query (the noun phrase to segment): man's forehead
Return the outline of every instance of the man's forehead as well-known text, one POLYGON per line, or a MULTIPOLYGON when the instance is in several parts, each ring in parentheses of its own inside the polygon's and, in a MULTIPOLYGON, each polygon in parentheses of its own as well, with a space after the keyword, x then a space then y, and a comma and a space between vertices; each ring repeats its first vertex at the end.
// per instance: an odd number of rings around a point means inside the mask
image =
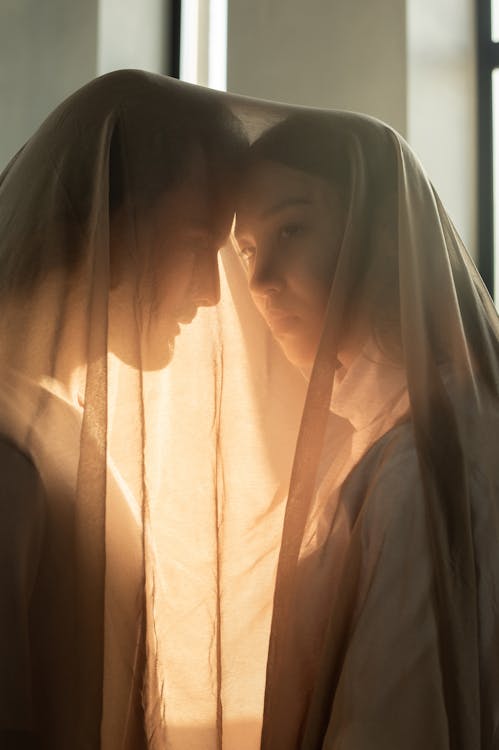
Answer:
POLYGON ((215 188, 211 190, 205 186, 190 182, 184 182, 167 191, 162 195, 158 203, 159 213, 167 214, 174 218, 201 226, 212 224, 214 217, 218 217, 233 214, 235 207, 235 201, 219 193, 215 188))

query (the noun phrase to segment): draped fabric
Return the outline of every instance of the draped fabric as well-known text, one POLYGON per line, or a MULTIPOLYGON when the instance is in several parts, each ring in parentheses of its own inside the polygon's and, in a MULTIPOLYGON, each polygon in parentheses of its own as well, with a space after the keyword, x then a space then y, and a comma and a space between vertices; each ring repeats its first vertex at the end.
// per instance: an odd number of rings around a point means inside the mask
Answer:
POLYGON ((0 181, 0 417, 1 523, 0 738, 52 750, 256 750, 363 750, 431 747, 440 750, 495 750, 499 745, 499 658, 498 317, 484 285, 423 169, 403 139, 382 122, 351 113, 308 110, 221 94, 145 73, 124 70, 95 80, 60 105, 12 160, 0 181))
MULTIPOLYGON (((331 251, 331 285, 320 342, 312 370, 295 456, 279 560, 267 674, 263 747, 351 748, 396 747, 494 748, 498 741, 498 537, 496 446, 498 430, 497 371, 498 318, 492 303, 448 216, 414 155, 399 136, 381 123, 351 114, 294 114, 262 136, 252 149, 245 202, 260 179, 260 188, 282 190, 275 166, 313 176, 341 190, 343 228, 331 251)), ((293 229, 286 248, 257 246, 245 253, 245 208, 242 200, 242 249, 255 290, 267 296, 264 307, 288 307, 291 293, 280 282, 295 277, 281 273, 264 287, 260 263, 275 264, 280 252, 288 252, 279 268, 295 263, 293 229)), ((291 347, 281 335, 284 350, 291 347)))

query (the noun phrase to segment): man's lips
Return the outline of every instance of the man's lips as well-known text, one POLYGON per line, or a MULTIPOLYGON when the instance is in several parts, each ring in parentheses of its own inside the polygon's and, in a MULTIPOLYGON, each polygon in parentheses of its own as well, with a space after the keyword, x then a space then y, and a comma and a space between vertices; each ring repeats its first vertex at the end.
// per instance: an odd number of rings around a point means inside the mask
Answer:
POLYGON ((197 313, 197 307, 191 308, 179 311, 175 316, 176 322, 183 324, 188 324, 192 322, 197 313))
POLYGON ((181 331, 180 324, 186 325, 192 322, 195 317, 197 313, 197 306, 192 306, 176 310, 175 312, 171 314, 171 318, 170 319, 173 326, 173 336, 177 336, 181 331))

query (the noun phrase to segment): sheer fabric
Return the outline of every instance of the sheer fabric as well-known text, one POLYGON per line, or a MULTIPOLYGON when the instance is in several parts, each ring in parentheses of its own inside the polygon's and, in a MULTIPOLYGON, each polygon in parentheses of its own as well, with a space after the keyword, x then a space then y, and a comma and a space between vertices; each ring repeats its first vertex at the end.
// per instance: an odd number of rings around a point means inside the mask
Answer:
MULTIPOLYGON (((340 188, 343 198, 342 235, 334 247, 330 290, 321 338, 311 375, 296 452, 284 524, 275 595, 267 675, 263 747, 387 748, 392 747, 493 748, 498 742, 498 529, 496 449, 498 432, 497 368, 498 320, 492 302, 426 175, 405 142, 391 129, 372 119, 344 113, 302 113, 293 115, 262 136, 253 149, 252 164, 279 165, 313 175, 340 188)), ((250 280, 260 273, 257 251, 249 267, 250 280)), ((273 292, 287 302, 286 293, 274 282, 273 292)), ((276 263, 277 249, 265 258, 276 263)))
MULTIPOLYGON (((30 597, 30 633, 13 644, 10 619, 23 617, 12 604, 3 634, 1 729, 11 732, 32 731, 45 748, 216 747, 221 730, 220 707, 224 691, 224 723, 244 726, 255 744, 263 698, 265 647, 259 644, 262 667, 253 674, 251 649, 237 649, 237 661, 228 656, 245 628, 269 628, 273 561, 279 546, 278 522, 285 495, 286 443, 294 441, 299 410, 290 408, 278 385, 284 358, 268 350, 269 336, 256 319, 243 333, 239 315, 256 318, 240 284, 238 305, 210 309, 220 296, 216 252, 229 232, 233 211, 234 169, 246 138, 234 114, 209 94, 156 76, 131 72, 114 74, 90 84, 59 106, 2 174, 1 275, 1 430, 6 446, 3 474, 21 460, 35 467, 32 486, 44 485, 44 513, 36 490, 25 514, 39 531, 24 542, 32 552, 17 560, 17 549, 6 549, 7 565, 2 582, 4 602, 16 597, 30 597), (228 591, 226 650, 221 656, 221 585, 228 591), (16 574, 27 558, 34 571, 19 593, 16 574), (179 344, 178 358, 169 366, 176 337, 179 344), (252 685, 240 691, 235 674, 252 685), (203 305, 192 331, 186 324, 203 305), (266 430, 279 423, 279 436, 266 430), (238 620, 246 609, 251 622, 238 620), (28 649, 25 670, 18 668, 28 649)), ((5 528, 15 526, 19 498, 6 495, 5 528)), ((295 375, 296 391, 304 393, 300 377, 295 375)))
POLYGON ((496 748, 499 737, 499 523, 496 448, 498 441, 498 322, 491 300, 427 177, 406 143, 385 124, 357 114, 298 109, 219 94, 147 74, 122 71, 96 80, 61 104, 7 167, 0 183, 0 329, 2 466, 5 528, 14 528, 20 517, 34 519, 24 531, 25 558, 13 552, 1 576, 4 600, 21 596, 27 631, 13 639, 8 617, 3 632, 0 727, 5 734, 32 732, 41 748, 280 750, 286 748, 349 750, 428 747, 468 750, 496 748), (249 175, 255 164, 271 162, 312 175, 338 187, 341 201, 326 308, 311 369, 292 365, 253 305, 248 287, 257 270, 243 259, 243 242, 227 236, 236 210, 235 231, 251 195, 249 175), (28 479, 14 491, 7 481, 20 475, 28 479))

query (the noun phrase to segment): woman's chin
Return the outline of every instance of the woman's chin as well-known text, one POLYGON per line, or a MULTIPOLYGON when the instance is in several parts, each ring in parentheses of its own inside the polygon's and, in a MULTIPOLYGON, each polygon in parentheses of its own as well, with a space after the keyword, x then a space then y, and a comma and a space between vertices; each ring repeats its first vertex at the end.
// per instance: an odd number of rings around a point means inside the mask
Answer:
POLYGON ((303 372, 311 372, 314 363, 317 347, 311 348, 309 342, 300 344, 299 342, 293 341, 286 337, 279 337, 277 340, 284 354, 290 363, 299 369, 303 372))
POLYGON ((284 320, 282 326, 275 325, 271 325, 270 328, 274 338, 278 343, 288 361, 303 372, 312 370, 318 348, 320 336, 318 336, 316 326, 310 325, 310 321, 305 321, 297 316, 291 316, 284 320))

